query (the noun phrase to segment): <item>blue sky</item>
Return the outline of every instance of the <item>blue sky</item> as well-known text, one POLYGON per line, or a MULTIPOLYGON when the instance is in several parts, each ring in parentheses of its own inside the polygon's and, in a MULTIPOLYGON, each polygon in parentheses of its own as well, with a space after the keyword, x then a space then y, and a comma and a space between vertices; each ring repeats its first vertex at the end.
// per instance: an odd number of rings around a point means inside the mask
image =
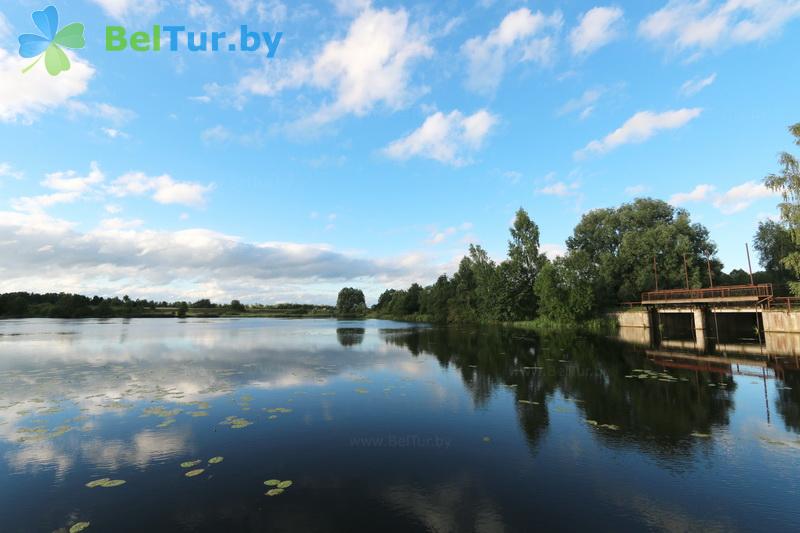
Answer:
POLYGON ((743 242, 750 240, 760 220, 775 216, 777 199, 761 186, 761 177, 777 168, 777 152, 792 149, 786 127, 798 119, 800 0, 760 0, 617 2, 542 1, 414 2, 235 0, 64 0, 56 2, 62 26, 78 20, 86 25, 86 48, 70 52, 73 68, 53 79, 40 64, 25 75, 20 71, 32 61, 18 56, 17 35, 37 32, 30 15, 48 4, 24 0, 0 8, 0 290, 56 290, 170 299, 210 297, 217 300, 332 302, 341 285, 361 286, 372 300, 386 287, 432 282, 439 273, 452 271, 470 241, 483 245, 496 260, 504 258, 509 224, 517 207, 525 207, 540 227, 545 250, 557 255, 583 212, 650 195, 684 207, 710 230, 726 268, 747 268, 743 242), (151 29, 153 25, 185 25, 189 31, 225 31, 235 43, 240 28, 283 35, 274 58, 258 52, 189 52, 182 41, 177 52, 105 51, 105 27, 120 24, 129 32, 151 29))

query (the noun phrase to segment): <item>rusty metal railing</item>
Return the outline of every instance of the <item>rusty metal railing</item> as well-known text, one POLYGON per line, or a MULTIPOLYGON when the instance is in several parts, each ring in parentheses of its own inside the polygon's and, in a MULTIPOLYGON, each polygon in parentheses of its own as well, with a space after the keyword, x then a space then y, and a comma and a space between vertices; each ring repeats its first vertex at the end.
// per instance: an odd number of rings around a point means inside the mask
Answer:
POLYGON ((790 311, 794 308, 796 310, 800 310, 800 298, 796 297, 773 297, 768 299, 765 303, 766 309, 784 309, 790 311))
POLYGON ((642 302, 666 302, 680 300, 699 300, 733 298, 743 298, 747 297, 757 299, 772 298, 773 291, 772 284, 760 284, 758 285, 746 285, 724 286, 710 288, 692 289, 675 289, 655 291, 651 291, 642 293, 642 302))

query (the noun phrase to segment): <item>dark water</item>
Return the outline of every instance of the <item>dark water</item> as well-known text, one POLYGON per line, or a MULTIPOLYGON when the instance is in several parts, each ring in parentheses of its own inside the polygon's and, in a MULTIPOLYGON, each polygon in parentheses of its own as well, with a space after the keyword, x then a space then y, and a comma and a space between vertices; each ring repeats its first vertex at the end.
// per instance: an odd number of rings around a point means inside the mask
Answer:
POLYGON ((437 329, 383 321, 218 320, 0 321, 0 532, 50 532, 86 520, 90 531, 491 531, 572 530, 797 530, 800 514, 800 378, 790 365, 700 364, 687 360, 646 357, 641 350, 612 340, 560 335, 540 338, 526 332, 498 329, 437 329), (265 496, 268 479, 293 481, 280 496, 265 496), (102 478, 125 480, 122 486, 86 488, 85 483, 102 478), (192 468, 182 468, 181 462, 201 460, 192 468), (195 477, 184 476, 191 469, 205 469, 195 477), (215 455, 225 458, 220 464, 207 464, 215 455))

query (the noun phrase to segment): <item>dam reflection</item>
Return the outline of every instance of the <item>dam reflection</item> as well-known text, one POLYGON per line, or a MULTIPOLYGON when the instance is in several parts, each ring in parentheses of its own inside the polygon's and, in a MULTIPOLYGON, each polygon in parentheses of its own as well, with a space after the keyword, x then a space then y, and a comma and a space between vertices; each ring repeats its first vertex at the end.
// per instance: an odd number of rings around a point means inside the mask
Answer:
POLYGON ((648 348, 689 351, 697 355, 720 355, 730 357, 735 356, 772 359, 800 359, 800 333, 778 331, 766 329, 760 321, 761 313, 710 313, 710 319, 706 318, 706 329, 702 330, 694 326, 693 313, 678 311, 673 312, 661 310, 657 320, 653 320, 643 312, 628 313, 620 313, 618 338, 627 343, 648 348))

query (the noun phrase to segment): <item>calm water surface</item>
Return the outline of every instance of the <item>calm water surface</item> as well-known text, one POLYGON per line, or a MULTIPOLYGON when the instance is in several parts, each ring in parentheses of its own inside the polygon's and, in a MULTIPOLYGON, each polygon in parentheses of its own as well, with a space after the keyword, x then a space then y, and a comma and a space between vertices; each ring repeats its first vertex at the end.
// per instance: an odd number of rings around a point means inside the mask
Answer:
POLYGON ((76 522, 90 521, 89 531, 503 531, 615 529, 797 531, 800 517, 800 376, 788 366, 700 364, 678 359, 648 357, 642 350, 612 340, 566 336, 535 337, 532 333, 499 329, 434 328, 382 321, 229 319, 96 321, 25 320, 0 322, 0 532, 65 531, 76 522), (265 496, 269 479, 293 481, 281 495, 265 496), (104 478, 124 480, 123 486, 87 488, 85 483, 104 478), (185 477, 191 469, 204 469, 198 476, 185 477))

